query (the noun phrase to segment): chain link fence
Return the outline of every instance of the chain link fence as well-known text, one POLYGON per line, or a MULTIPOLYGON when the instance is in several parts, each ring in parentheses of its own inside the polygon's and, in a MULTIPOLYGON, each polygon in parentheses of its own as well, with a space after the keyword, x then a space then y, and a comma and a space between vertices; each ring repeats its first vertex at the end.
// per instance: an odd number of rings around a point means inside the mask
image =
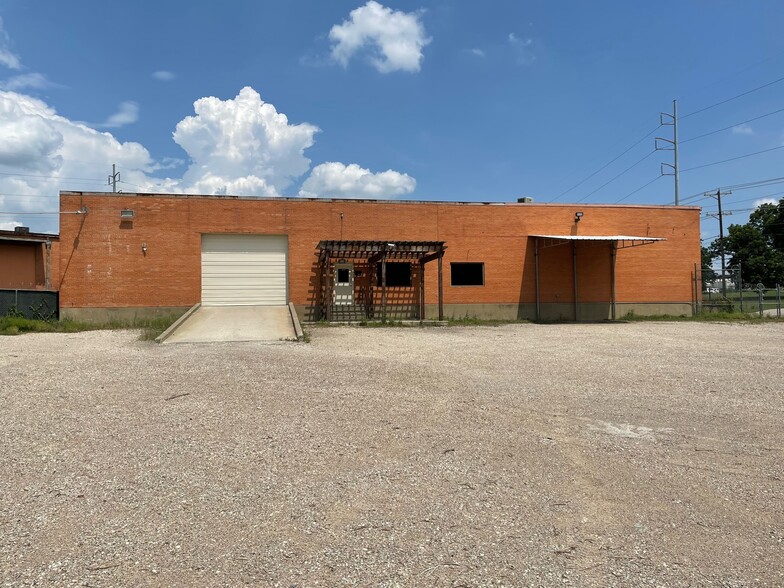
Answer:
POLYGON ((701 295, 695 302, 696 313, 737 312, 761 316, 782 317, 782 286, 778 284, 746 283, 742 280, 740 268, 727 268, 724 272, 710 268, 705 268, 697 271, 695 282, 695 291, 700 291, 701 295))
POLYGON ((56 320, 59 314, 58 309, 58 292, 52 291, 5 289, 0 289, 0 317, 7 316, 41 320, 56 320))

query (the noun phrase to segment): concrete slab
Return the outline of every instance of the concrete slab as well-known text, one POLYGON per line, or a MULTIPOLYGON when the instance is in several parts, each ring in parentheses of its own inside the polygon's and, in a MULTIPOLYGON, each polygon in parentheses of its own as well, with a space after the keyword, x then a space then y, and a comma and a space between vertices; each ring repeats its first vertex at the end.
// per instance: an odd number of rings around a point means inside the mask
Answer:
POLYGON ((288 306, 237 306, 207 307, 201 306, 165 340, 163 344, 178 343, 297 340, 297 337, 288 306))

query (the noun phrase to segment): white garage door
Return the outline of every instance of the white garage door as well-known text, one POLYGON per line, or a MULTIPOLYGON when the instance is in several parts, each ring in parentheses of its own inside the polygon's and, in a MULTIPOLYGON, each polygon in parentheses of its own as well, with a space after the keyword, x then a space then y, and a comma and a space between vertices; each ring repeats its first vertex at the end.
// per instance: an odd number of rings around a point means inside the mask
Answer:
POLYGON ((287 236, 251 235, 213 235, 202 235, 202 305, 208 306, 251 305, 287 305, 287 236))

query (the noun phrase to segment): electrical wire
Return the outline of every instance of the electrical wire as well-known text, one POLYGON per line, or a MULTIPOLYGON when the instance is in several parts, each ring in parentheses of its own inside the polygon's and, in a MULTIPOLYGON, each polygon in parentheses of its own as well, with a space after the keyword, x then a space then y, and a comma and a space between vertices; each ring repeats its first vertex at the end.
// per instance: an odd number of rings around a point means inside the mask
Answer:
POLYGON ((706 133, 684 140, 678 142, 679 145, 703 138, 715 134, 732 129, 741 125, 756 121, 779 113, 784 112, 784 108, 777 110, 760 116, 736 123, 732 125, 706 133))
POLYGON ((727 99, 721 101, 679 117, 680 120, 693 116, 735 100, 760 90, 781 82, 784 81, 784 77, 783 77, 747 91, 727 99))
POLYGON ((779 177, 777 178, 772 178, 767 180, 763 180, 739 184, 723 187, 723 189, 733 190, 737 191, 751 189, 755 189, 761 187, 766 187, 770 185, 774 185, 784 183, 784 177, 779 177))
POLYGON ((684 169, 679 170, 681 174, 684 173, 707 167, 718 165, 754 156, 770 152, 784 148, 784 144, 776 147, 756 152, 735 157, 724 160, 709 163, 684 169))
POLYGON ((53 179, 60 180, 67 180, 84 181, 94 183, 103 183, 103 181, 92 178, 88 178, 68 177, 51 175, 29 174, 24 174, 4 172, 0 172, 0 176, 22 177, 37 178, 53 179))
POLYGON ((550 202, 554 202, 569 192, 570 192, 605 169, 610 165, 619 159, 658 130, 663 125, 659 124, 658 126, 649 132, 626 149, 620 154, 610 161, 570 188, 566 190, 551 200, 550 202))
POLYGON ((659 175, 654 178, 632 192, 614 202, 617 204, 623 201, 633 195, 652 184, 663 177, 662 175, 659 175))
POLYGON ((144 189, 143 187, 136 184, 131 183, 124 180, 117 180, 118 183, 126 184, 140 189, 144 189))
MULTIPOLYGON (((777 178, 773 178, 726 186, 721 186, 720 189, 736 191, 759 188, 784 183, 784 177, 779 177, 777 178)), ((710 190, 704 190, 681 199, 682 202, 697 198, 697 201, 710 197, 704 194, 710 190)))
POLYGON ((755 196, 755 197, 738 200, 723 200, 723 202, 731 205, 746 202, 759 200, 769 198, 767 199, 771 199, 777 196, 784 196, 784 192, 777 192, 768 194, 755 196))
POLYGON ((75 211, 73 212, 67 211, 45 212, 38 212, 16 211, 0 211, 0 215, 48 215, 71 214, 83 214, 85 213, 75 211))
POLYGON ((618 174, 608 181, 580 199, 577 200, 576 203, 582 202, 620 177, 638 165, 651 156, 656 153, 656 150, 653 150, 642 158, 618 174))
POLYGON ((0 199, 7 200, 15 200, 38 199, 56 199, 58 195, 54 194, 48 196, 44 195, 40 195, 8 194, 0 194, 0 199))

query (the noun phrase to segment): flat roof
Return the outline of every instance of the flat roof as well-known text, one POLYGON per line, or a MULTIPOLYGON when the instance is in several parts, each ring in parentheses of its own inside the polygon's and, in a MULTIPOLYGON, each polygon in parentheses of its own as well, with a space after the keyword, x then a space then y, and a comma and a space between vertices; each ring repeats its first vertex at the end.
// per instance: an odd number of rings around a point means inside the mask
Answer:
POLYGON ((679 206, 659 204, 613 204, 557 203, 535 202, 524 203, 511 201, 470 201, 424 200, 384 199, 297 197, 284 197, 223 195, 178 194, 164 193, 124 192, 107 192, 73 191, 61 190, 60 195, 120 198, 127 197, 147 197, 189 199, 190 198, 232 200, 307 202, 340 203, 401 204, 475 206, 554 207, 569 208, 644 208, 694 210, 701 210, 700 206, 679 206))
POLYGON ((0 241, 28 242, 29 243, 45 243, 48 241, 59 241, 59 234, 35 233, 18 233, 14 231, 0 231, 0 241))

